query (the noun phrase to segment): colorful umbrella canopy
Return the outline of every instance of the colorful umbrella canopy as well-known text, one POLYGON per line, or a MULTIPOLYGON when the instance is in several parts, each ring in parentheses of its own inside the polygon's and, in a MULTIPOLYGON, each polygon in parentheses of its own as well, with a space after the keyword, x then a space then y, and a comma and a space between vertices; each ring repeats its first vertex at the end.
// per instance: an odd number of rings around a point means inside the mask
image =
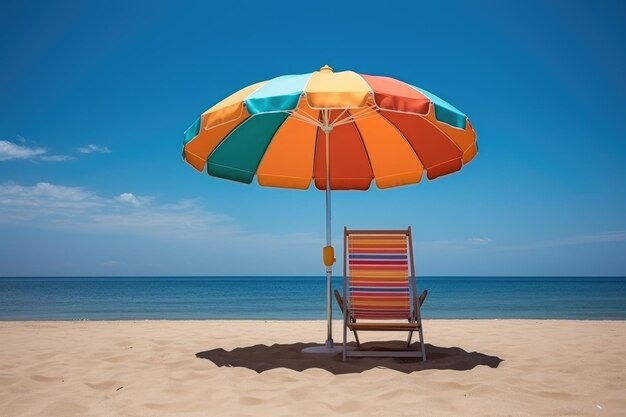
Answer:
POLYGON ((250 184, 256 175, 259 184, 265 186, 301 189, 307 189, 313 179, 317 188, 326 191, 326 227, 327 245, 324 250, 327 280, 327 311, 328 329, 327 348, 333 347, 332 334, 331 282, 334 251, 331 245, 330 190, 367 190, 374 179, 379 189, 418 183, 426 170, 427 178, 433 179, 459 170, 477 154, 476 135, 466 115, 433 94, 392 78, 359 74, 351 71, 335 72, 327 65, 318 71, 306 74, 282 76, 243 88, 207 110, 184 132, 183 159, 200 172, 206 168, 209 175, 250 184))
POLYGON ((334 72, 327 66, 318 71, 308 74, 283 76, 249 86, 231 95, 203 113, 185 133, 183 158, 200 172, 206 168, 209 175, 251 184, 255 175, 259 184, 265 186, 306 189, 313 179, 317 188, 326 189, 326 172, 324 122, 333 127, 330 133, 330 189, 335 190, 367 190, 373 178, 380 189, 420 182, 424 169, 430 180, 459 170, 477 154, 476 135, 467 117, 451 105, 429 92, 388 77, 362 75, 350 71, 334 72))

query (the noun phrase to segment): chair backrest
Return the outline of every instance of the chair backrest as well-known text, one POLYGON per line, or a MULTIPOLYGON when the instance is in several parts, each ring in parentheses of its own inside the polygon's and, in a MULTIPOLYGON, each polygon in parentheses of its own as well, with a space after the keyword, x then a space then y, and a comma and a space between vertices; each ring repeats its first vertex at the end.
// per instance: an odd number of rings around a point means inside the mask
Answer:
POLYGON ((363 318, 370 319, 410 319, 412 315, 411 295, 415 293, 415 280, 410 228, 403 230, 344 230, 344 284, 349 296, 349 306, 352 318, 357 319, 363 318))

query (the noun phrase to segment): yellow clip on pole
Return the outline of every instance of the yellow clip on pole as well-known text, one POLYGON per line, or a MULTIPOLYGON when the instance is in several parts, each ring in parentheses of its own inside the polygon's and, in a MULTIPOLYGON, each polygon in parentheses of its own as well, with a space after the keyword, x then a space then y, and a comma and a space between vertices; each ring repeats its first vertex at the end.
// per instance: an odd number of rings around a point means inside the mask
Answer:
POLYGON ((334 264, 336 260, 334 256, 334 248, 331 246, 325 246, 323 249, 323 261, 325 265, 325 266, 329 267, 333 265, 334 264))

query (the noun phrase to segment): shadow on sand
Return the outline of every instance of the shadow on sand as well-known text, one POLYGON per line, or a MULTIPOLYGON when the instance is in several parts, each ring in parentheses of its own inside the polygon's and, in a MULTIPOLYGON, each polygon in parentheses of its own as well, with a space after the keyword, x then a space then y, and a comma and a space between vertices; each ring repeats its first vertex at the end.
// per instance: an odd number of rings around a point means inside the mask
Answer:
MULTIPOLYGON (((219 367, 244 367, 260 373, 271 369, 284 368, 300 371, 313 368, 323 369, 336 375, 341 374, 360 373, 367 370, 377 368, 387 368, 406 373, 429 369, 439 369, 463 371, 472 369, 477 366, 483 365, 495 368, 503 361, 499 357, 491 356, 477 352, 468 352, 458 347, 440 347, 426 344, 427 361, 423 362, 416 358, 350 358, 344 362, 341 353, 333 354, 323 354, 305 353, 301 350, 317 345, 313 343, 295 343, 291 344, 258 345, 240 348, 229 351, 219 348, 196 353, 196 357, 209 360, 219 367)), ((397 345, 392 342, 384 343, 384 348, 391 349, 403 348, 402 342, 397 345)), ((381 348, 380 343, 363 343, 362 349, 381 348)))

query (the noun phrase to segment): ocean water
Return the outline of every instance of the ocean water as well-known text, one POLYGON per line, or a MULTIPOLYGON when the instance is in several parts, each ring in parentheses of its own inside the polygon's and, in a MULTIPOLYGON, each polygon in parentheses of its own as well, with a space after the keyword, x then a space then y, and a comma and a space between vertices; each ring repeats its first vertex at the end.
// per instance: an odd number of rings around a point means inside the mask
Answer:
MULTIPOLYGON (((325 277, 86 277, 18 278, 0 277, 0 320, 90 320, 139 319, 326 319, 325 277)), ((419 277, 418 282, 419 291, 429 289, 429 295, 421 311, 425 319, 444 318, 475 319, 479 318, 572 319, 626 319, 626 277, 419 277)), ((332 285, 341 291, 343 278, 335 277, 332 285)), ((333 316, 338 319, 342 315, 333 298, 333 316)))

